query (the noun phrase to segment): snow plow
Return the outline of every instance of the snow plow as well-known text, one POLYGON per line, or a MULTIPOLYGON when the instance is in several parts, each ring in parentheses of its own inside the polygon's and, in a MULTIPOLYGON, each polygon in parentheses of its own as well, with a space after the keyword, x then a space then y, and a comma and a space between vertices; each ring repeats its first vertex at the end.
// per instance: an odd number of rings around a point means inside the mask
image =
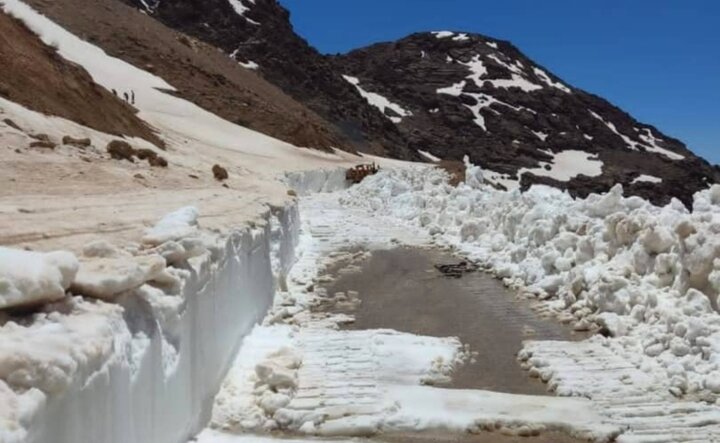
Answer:
POLYGON ((367 176, 376 174, 379 170, 379 166, 374 163, 370 164, 361 164, 353 167, 347 170, 346 175, 346 179, 354 184, 360 183, 367 176))

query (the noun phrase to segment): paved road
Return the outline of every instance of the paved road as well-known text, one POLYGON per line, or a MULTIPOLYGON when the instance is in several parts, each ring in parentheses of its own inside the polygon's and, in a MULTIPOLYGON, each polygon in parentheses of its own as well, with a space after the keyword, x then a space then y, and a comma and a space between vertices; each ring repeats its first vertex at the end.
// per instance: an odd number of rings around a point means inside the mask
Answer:
MULTIPOLYGON (((467 364, 455 372, 450 388, 484 389, 510 393, 547 395, 544 385, 528 377, 514 358, 524 339, 576 339, 568 329, 554 321, 540 318, 529 306, 529 302, 519 300, 497 280, 482 272, 466 274, 461 279, 452 279, 442 276, 432 265, 439 263, 452 263, 458 260, 446 252, 428 249, 399 248, 392 250, 375 252, 361 266, 361 272, 341 273, 336 281, 327 287, 329 292, 346 291, 359 291, 362 302, 352 313, 356 316, 356 322, 348 327, 354 329, 390 328, 401 331, 433 336, 457 336, 479 354, 476 362, 467 364)), ((509 437, 498 434, 484 434, 476 436, 423 435, 378 436, 380 440, 395 443, 453 442, 458 443, 499 442, 558 443, 578 441, 562 435, 547 435, 531 438, 509 437)))

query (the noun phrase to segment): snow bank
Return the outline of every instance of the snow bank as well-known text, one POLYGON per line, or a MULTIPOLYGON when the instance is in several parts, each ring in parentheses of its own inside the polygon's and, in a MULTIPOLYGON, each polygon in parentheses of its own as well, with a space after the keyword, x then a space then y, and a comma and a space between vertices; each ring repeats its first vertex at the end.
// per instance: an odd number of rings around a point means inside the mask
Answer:
MULTIPOLYGON (((112 302, 74 296, 46 306, 39 314, 7 321, 0 329, 0 441, 18 443, 41 442, 176 443, 190 440, 209 421, 213 400, 243 338, 262 319, 273 301, 275 286, 271 254, 280 269, 289 269, 298 235, 295 206, 274 209, 274 217, 280 228, 272 228, 270 210, 265 216, 266 223, 259 227, 239 229, 227 235, 210 234, 198 228, 196 211, 187 208, 169 215, 148 231, 141 248, 121 250, 102 242, 86 246, 79 264, 74 260, 65 279, 58 268, 49 273, 60 296, 74 277, 74 289, 112 302), (167 269, 163 258, 152 251, 166 244, 201 234, 214 238, 220 247, 186 259, 167 269)), ((54 254, 13 255, 32 258, 33 269, 62 262, 54 254)))
POLYGON ((436 243, 453 245, 492 271, 508 285, 520 288, 527 294, 547 301, 547 308, 580 331, 603 326, 626 353, 656 366, 667 388, 675 388, 677 395, 715 395, 715 374, 720 373, 720 318, 716 311, 720 282, 720 185, 696 194, 692 214, 677 199, 665 207, 657 207, 637 197, 625 198, 619 185, 606 194, 575 200, 566 193, 549 187, 535 185, 527 193, 498 191, 488 187, 462 184, 457 188, 448 186, 444 172, 431 168, 419 167, 405 170, 385 170, 349 190, 340 200, 347 206, 361 207, 384 217, 393 216, 411 228, 421 228, 434 235, 436 243))
POLYGON ((61 251, 42 253, 0 247, 0 309, 26 305, 46 303, 62 299, 78 271, 78 260, 72 253, 61 251))

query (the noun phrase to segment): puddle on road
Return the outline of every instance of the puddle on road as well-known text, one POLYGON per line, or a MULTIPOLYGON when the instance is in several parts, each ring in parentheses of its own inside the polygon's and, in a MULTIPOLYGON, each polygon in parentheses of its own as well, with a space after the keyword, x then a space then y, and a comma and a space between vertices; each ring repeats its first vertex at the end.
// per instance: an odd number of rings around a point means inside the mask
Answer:
MULTIPOLYGON (((361 303, 352 309, 333 308, 333 312, 343 312, 355 315, 355 323, 346 325, 346 329, 366 329, 387 328, 416 334, 442 337, 456 336, 478 354, 476 360, 465 364, 454 372, 452 383, 442 387, 464 389, 480 389, 518 394, 549 395, 544 384, 529 377, 516 360, 516 354, 521 348, 523 340, 534 339, 576 340, 587 337, 586 333, 578 334, 553 319, 543 318, 531 309, 531 301, 520 299, 495 278, 483 272, 466 273, 460 279, 444 277, 433 265, 443 263, 456 263, 459 259, 448 252, 433 249, 399 248, 391 250, 376 251, 351 271, 335 270, 336 280, 324 286, 328 293, 358 291, 361 303)), ((496 434, 483 434, 479 436, 388 436, 383 439, 389 442, 431 441, 446 442, 569 442, 578 441, 563 435, 545 434, 538 438, 507 437, 496 434)))

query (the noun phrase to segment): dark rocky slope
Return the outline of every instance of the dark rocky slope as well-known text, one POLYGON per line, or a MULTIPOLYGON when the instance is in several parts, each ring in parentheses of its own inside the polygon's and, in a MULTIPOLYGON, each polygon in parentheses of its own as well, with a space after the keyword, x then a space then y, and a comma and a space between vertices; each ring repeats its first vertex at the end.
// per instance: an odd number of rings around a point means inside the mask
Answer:
POLYGON ((572 87, 524 55, 509 42, 495 40, 480 35, 444 32, 415 34, 397 42, 378 44, 333 59, 336 70, 357 78, 362 88, 379 94, 403 108, 408 115, 397 126, 408 139, 411 148, 426 151, 440 158, 460 160, 466 153, 476 163, 488 169, 514 177, 521 168, 541 168, 535 172, 523 172, 521 179, 524 187, 534 183, 546 183, 566 188, 579 195, 606 190, 616 183, 622 183, 629 192, 663 204, 674 196, 689 204, 693 193, 720 179, 720 171, 692 153, 682 142, 662 133, 654 127, 640 122, 600 97, 572 87), (590 153, 597 168, 602 161, 602 174, 592 177, 580 175, 563 182, 545 175, 545 162, 557 161, 555 154, 569 150, 590 153), (658 184, 643 175, 663 180, 658 184))

